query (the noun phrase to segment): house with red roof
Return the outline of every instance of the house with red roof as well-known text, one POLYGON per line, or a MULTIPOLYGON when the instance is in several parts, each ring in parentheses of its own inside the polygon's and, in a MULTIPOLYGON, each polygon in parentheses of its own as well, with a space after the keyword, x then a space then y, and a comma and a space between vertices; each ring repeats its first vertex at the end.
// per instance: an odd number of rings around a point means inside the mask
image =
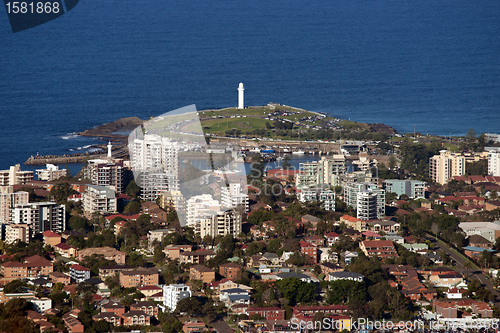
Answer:
POLYGON ((325 241, 324 237, 323 237, 316 235, 312 235, 312 236, 305 238, 305 241, 310 243, 317 247, 325 246, 324 245, 325 241))
POLYGON ((326 242, 328 247, 331 247, 335 242, 339 240, 340 235, 338 233, 334 232, 329 232, 325 234, 326 242))
POLYGON ((291 178, 293 183, 295 180, 295 176, 301 172, 299 170, 295 170, 289 169, 290 170, 276 169, 266 170, 266 177, 272 177, 277 178, 282 181, 287 181, 291 178))
POLYGON ((251 308, 247 308, 246 310, 246 314, 250 317, 257 315, 261 316, 267 320, 273 320, 271 321, 280 320, 284 320, 285 318, 285 310, 277 307, 253 307, 251 308))
POLYGON ((434 311, 443 318, 460 318, 467 317, 469 312, 473 315, 475 315, 481 318, 491 318, 493 315, 493 310, 487 303, 480 301, 469 299, 464 299, 460 300, 440 300, 434 301, 432 305, 434 311))
POLYGON ((60 254, 62 256, 68 258, 74 257, 75 259, 78 255, 78 251, 76 248, 65 243, 61 243, 54 245, 54 250, 60 254))
POLYGON ((137 290, 139 291, 147 297, 151 296, 157 293, 162 291, 162 288, 159 287, 155 285, 143 285, 145 286, 138 287, 137 290))
POLYGON ((61 236, 53 231, 47 230, 42 234, 43 236, 45 246, 46 245, 53 246, 57 244, 61 243, 61 236))
POLYGON ((374 238, 372 239, 378 240, 382 238, 382 236, 370 230, 364 232, 362 232, 362 235, 367 239, 374 238))
POLYGON ((460 299, 464 297, 464 295, 467 291, 466 289, 462 289, 454 287, 452 288, 450 288, 446 291, 444 293, 448 299, 460 299))
POLYGON ((367 230, 368 230, 368 227, 367 222, 352 216, 347 215, 343 215, 340 219, 340 223, 343 223, 348 227, 360 232, 367 230))

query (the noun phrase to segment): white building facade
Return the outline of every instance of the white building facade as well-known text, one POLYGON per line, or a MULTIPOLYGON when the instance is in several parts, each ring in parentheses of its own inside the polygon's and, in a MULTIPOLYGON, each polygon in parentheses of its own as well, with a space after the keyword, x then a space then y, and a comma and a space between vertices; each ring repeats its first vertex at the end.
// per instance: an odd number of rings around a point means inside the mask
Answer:
POLYGON ((96 212, 103 213, 103 214, 114 213, 117 211, 117 202, 114 190, 107 187, 95 185, 88 185, 87 189, 82 195, 83 209, 86 215, 91 215, 96 212))
POLYGON ((221 210, 221 203, 217 200, 213 199, 212 195, 208 194, 203 194, 194 196, 187 200, 186 206, 187 214, 187 226, 194 226, 209 216, 213 215, 221 210))
POLYGON ((11 223, 20 224, 28 224, 31 228, 33 234, 42 233, 49 230, 58 233, 65 232, 66 228, 65 205, 59 205, 54 202, 37 202, 32 203, 16 205, 11 211, 10 215, 11 223))
POLYGON ((178 181, 179 175, 179 163, 178 158, 179 144, 171 139, 154 134, 146 134, 143 139, 138 138, 129 144, 131 165, 138 184, 142 189, 140 197, 144 200, 155 200, 163 191, 174 191, 179 189, 179 185, 178 181))
POLYGON ((335 194, 332 190, 326 189, 310 188, 312 189, 302 189, 298 194, 298 198, 300 202, 304 203, 309 202, 322 201, 322 206, 325 210, 330 211, 335 211, 335 194))
POLYGON ((226 209, 241 207, 245 213, 249 211, 249 199, 247 194, 243 193, 242 188, 240 183, 232 183, 227 187, 223 187, 221 190, 221 203, 223 208, 226 209))
POLYGON ((46 164, 46 168, 44 169, 38 169, 36 170, 37 178, 38 180, 43 181, 52 181, 68 175, 68 169, 59 169, 59 166, 58 166, 51 164, 46 164))
MULTIPOLYGON (((370 192, 376 194, 376 201, 377 217, 378 219, 382 218, 385 214, 385 192, 383 189, 379 189, 376 185, 369 183, 360 183, 354 182, 352 183, 347 183, 344 187, 344 200, 346 204, 352 207, 357 210, 358 202, 358 193, 363 192, 370 192)), ((365 198, 365 195, 361 196, 365 198)))
POLYGON ((192 295, 190 287, 184 284, 172 284, 163 286, 163 304, 169 311, 173 312, 176 308, 179 301, 185 298, 191 297, 192 295))
POLYGON ((488 174, 492 176, 500 176, 500 149, 488 152, 488 174))

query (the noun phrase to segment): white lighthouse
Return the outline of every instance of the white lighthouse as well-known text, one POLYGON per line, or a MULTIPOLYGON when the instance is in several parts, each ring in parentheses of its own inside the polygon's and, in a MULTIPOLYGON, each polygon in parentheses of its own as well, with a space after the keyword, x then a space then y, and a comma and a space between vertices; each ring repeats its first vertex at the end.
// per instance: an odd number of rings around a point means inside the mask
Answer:
POLYGON ((110 141, 109 141, 107 146, 108 150, 108 152, 107 157, 110 158, 112 157, 112 145, 110 141))
POLYGON ((240 82, 238 88, 238 109, 244 109, 244 87, 243 83, 240 82))

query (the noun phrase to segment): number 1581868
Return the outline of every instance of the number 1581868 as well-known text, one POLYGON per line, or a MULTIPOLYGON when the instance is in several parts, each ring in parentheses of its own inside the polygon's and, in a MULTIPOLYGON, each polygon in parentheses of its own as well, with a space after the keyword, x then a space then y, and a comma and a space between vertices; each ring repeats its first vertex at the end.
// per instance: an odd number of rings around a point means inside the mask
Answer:
POLYGON ((60 6, 59 2, 6 2, 7 14, 47 14, 54 13, 56 14, 60 12, 60 6))

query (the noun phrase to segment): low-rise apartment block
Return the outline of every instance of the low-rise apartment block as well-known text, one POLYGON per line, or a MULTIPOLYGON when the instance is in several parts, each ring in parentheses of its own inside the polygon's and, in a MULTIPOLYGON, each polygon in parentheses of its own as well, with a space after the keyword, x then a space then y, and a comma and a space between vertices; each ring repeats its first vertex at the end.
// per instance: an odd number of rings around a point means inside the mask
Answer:
POLYGON ((37 255, 35 255, 25 259, 25 262, 22 263, 13 261, 5 262, 0 265, 0 272, 6 280, 11 280, 25 278, 32 278, 37 277, 41 275, 48 275, 53 272, 53 264, 48 260, 44 258, 37 255))
POLYGON ((195 265, 190 267, 190 280, 199 280, 203 282, 204 283, 209 283, 215 280, 215 271, 211 269, 201 265, 195 265))
POLYGON ((125 262, 126 254, 115 249, 110 247, 105 246, 107 247, 87 248, 79 251, 78 256, 78 260, 82 261, 86 257, 95 254, 98 256, 103 255, 104 259, 116 261, 115 262, 122 265, 126 263, 125 262))
POLYGON ((77 264, 74 264, 70 266, 70 268, 69 272, 72 279, 78 283, 82 282, 86 280, 90 279, 90 269, 87 268, 77 264))
POLYGON ((136 287, 147 285, 154 285, 158 284, 159 280, 159 274, 157 268, 146 268, 140 267, 135 269, 126 271, 124 270, 120 271, 120 285, 125 288, 136 287))
POLYGON ((239 280, 241 277, 241 273, 243 268, 239 265, 234 263, 225 263, 227 264, 220 265, 219 268, 219 274, 226 278, 234 280, 239 280))
POLYGON ((392 241, 382 240, 377 241, 361 241, 359 247, 367 257, 379 256, 377 257, 381 258, 398 257, 398 254, 396 250, 392 241))

